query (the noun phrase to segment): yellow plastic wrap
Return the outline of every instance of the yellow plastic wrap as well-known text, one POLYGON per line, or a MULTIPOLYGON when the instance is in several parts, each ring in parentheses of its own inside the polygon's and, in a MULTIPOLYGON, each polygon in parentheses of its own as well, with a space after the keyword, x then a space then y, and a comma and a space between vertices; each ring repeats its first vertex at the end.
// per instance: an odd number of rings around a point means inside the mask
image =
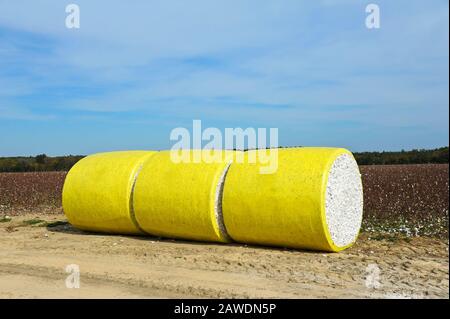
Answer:
POLYGON ((70 223, 76 227, 85 230, 113 233, 136 234, 142 233, 136 223, 130 205, 132 190, 137 173, 145 161, 157 152, 147 151, 129 151, 127 152, 120 152, 100 153, 83 158, 70 170, 66 178, 63 189, 63 209, 70 223))
POLYGON ((221 182, 229 165, 233 152, 225 152, 219 151, 222 155, 220 161, 208 164, 201 160, 206 151, 195 150, 189 151, 190 163, 183 162, 177 163, 171 159, 171 151, 161 151, 144 164, 135 187, 133 204, 137 221, 142 229, 151 234, 164 237, 210 241, 227 242, 228 238, 223 228, 223 224, 220 207, 221 189, 221 182))
MULTIPOLYGON (((329 251, 339 251, 349 247, 352 243, 343 247, 336 246, 332 240, 327 226, 325 212, 325 200, 328 176, 331 166, 338 156, 342 154, 352 154, 346 150, 338 148, 292 148, 292 149, 278 149, 278 170, 273 174, 260 174, 260 163, 233 163, 228 171, 224 187, 223 198, 223 211, 225 226, 230 237, 238 242, 329 251)), ((245 154, 246 158, 254 151, 250 151, 245 154)))

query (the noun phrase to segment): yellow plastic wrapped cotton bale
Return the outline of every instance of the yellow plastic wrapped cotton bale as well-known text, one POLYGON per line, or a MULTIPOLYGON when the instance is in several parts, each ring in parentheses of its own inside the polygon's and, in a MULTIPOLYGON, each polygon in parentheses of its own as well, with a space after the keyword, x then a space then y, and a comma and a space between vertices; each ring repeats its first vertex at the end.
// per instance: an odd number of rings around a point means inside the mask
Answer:
POLYGON ((157 236, 207 241, 228 242, 228 237, 224 228, 221 209, 223 182, 234 152, 222 151, 185 150, 180 158, 179 151, 164 151, 157 154, 144 164, 134 189, 133 204, 137 222, 144 231, 157 236))
POLYGON ((230 237, 239 242, 328 251, 340 251, 352 245, 356 239, 361 225, 363 208, 363 198, 361 178, 357 164, 350 152, 339 148, 293 148, 278 150, 278 169, 272 174, 260 174, 261 163, 249 163, 249 159, 256 151, 245 152, 245 162, 232 164, 227 174, 223 195, 223 212, 225 226, 230 237))
POLYGON ((144 162, 157 152, 145 151, 125 151, 121 152, 100 153, 88 156, 76 163, 69 172, 66 178, 63 189, 63 209, 70 223, 75 227, 85 230, 114 233, 133 234, 142 233, 134 218, 131 203, 132 190, 138 173, 144 162))

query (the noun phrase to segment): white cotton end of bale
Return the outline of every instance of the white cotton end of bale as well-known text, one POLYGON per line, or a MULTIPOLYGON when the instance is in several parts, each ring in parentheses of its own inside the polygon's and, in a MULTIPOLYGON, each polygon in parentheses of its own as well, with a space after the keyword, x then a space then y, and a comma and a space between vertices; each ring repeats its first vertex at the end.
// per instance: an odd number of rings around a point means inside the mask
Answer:
POLYGON ((363 191, 361 177, 358 166, 354 158, 348 154, 342 154, 336 158, 330 170, 328 178, 326 193, 326 221, 331 238, 334 243, 337 247, 344 247, 353 243, 358 235, 361 226, 363 211, 363 191))

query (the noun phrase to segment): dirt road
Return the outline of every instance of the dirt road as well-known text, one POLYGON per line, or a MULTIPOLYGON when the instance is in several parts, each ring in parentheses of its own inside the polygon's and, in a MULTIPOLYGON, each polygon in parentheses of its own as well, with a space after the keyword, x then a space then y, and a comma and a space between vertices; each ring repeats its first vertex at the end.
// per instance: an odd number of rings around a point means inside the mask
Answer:
POLYGON ((27 215, 14 217, 9 221, 0 223, 0 298, 89 298, 93 297, 116 298, 162 298, 173 297, 192 298, 223 297, 246 298, 250 297, 281 298, 449 298, 449 280, 448 241, 426 238, 413 238, 409 240, 370 240, 364 234, 353 248, 337 254, 329 254, 233 244, 227 245, 166 240, 149 237, 120 236, 85 233, 72 228, 69 224, 47 224, 65 220, 63 215, 27 215), (66 288, 66 278, 70 275, 64 271, 69 264, 77 264, 80 270, 80 288, 66 288))

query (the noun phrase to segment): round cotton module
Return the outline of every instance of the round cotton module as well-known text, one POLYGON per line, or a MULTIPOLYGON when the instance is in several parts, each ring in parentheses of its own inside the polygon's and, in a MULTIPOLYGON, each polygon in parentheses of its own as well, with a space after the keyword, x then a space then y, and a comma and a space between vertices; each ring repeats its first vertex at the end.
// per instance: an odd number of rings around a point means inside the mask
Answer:
POLYGON ((267 159, 251 161, 257 157, 254 151, 246 152, 244 161, 240 163, 234 162, 230 167, 226 176, 223 194, 222 207, 225 226, 230 237, 237 242, 337 252, 351 246, 357 238, 362 220, 363 202, 362 184, 357 164, 351 153, 343 148, 304 148, 279 149, 274 152, 271 165, 274 169, 272 173, 264 174, 262 168, 268 165, 267 159))
POLYGON ((85 230, 101 232, 131 234, 143 234, 135 219, 131 203, 134 184, 144 162, 156 153, 151 151, 125 151, 123 152, 115 152, 101 153, 88 156, 76 163, 69 172, 65 180, 62 197, 64 213, 71 224, 76 227, 85 230))
POLYGON ((326 193, 326 210, 326 223, 332 240, 337 247, 344 247, 355 241, 361 225, 363 212, 363 194, 361 178, 357 163, 351 155, 347 154, 342 154, 336 158, 329 172, 326 193))
POLYGON ((358 166, 351 152, 341 148, 304 148, 253 150, 247 152, 194 150, 153 152, 139 151, 102 153, 89 156, 79 161, 68 173, 63 188, 63 209, 70 223, 83 230, 130 234, 150 234, 163 237, 223 242, 236 241, 244 243, 336 252, 348 248, 356 241, 362 221, 363 207, 363 190, 358 166))
POLYGON ((207 160, 205 156, 209 151, 195 150, 184 151, 187 157, 182 160, 172 151, 164 151, 160 152, 145 163, 137 180, 133 195, 133 206, 137 222, 144 231, 152 235, 170 238, 177 238, 204 241, 229 242, 223 220, 221 202, 224 182, 234 151, 217 151, 213 152, 215 159, 207 160))

